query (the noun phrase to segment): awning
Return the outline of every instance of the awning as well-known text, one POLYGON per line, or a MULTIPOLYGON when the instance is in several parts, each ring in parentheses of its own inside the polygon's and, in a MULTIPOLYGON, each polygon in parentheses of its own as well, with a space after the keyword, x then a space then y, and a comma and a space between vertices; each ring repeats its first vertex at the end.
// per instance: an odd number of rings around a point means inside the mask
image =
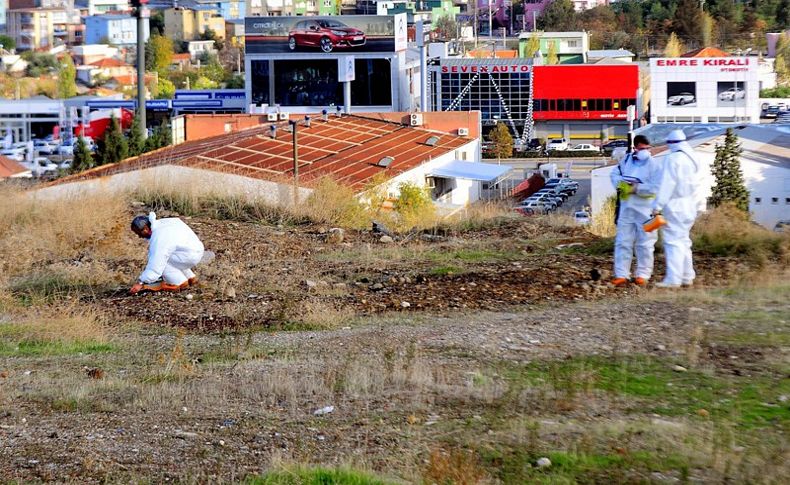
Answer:
POLYGON ((441 166, 432 169, 429 174, 431 176, 445 178, 454 178, 476 180, 486 182, 494 181, 510 171, 513 167, 506 165, 499 165, 486 163, 457 160, 453 160, 441 166))

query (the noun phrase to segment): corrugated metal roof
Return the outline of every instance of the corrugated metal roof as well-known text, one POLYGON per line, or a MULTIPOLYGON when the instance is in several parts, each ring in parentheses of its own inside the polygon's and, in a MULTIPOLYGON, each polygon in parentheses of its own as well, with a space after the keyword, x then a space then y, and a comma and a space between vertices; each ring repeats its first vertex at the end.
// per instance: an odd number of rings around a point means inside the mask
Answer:
MULTIPOLYGON (((393 177, 471 142, 469 138, 407 126, 395 123, 351 115, 342 117, 330 116, 326 122, 319 117, 313 119, 309 128, 299 125, 297 135, 300 182, 308 183, 324 176, 331 176, 340 183, 360 191, 376 175, 383 173, 393 177), (375 165, 384 156, 394 157, 394 161, 386 168, 375 165), (424 143, 431 136, 439 138, 433 147, 424 143)), ((163 165, 179 165, 230 173, 259 179, 279 181, 293 176, 293 159, 292 134, 287 123, 277 123, 276 139, 270 137, 270 124, 170 147, 54 181, 54 185, 85 179, 96 178, 163 165)))
POLYGON ((589 50, 587 54, 589 59, 591 57, 595 58, 604 57, 625 57, 629 56, 632 57, 636 54, 624 49, 605 49, 603 50, 589 50))

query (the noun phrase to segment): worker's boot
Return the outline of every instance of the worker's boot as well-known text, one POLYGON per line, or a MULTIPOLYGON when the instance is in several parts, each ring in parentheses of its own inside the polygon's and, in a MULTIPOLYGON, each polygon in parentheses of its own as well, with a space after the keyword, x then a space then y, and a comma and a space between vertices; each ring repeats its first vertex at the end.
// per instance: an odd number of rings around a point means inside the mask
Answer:
POLYGON ((675 289, 680 288, 681 285, 677 284, 669 283, 663 282, 657 282, 655 285, 656 288, 669 289, 675 289))
POLYGON ((192 287, 197 286, 199 285, 199 281, 197 277, 196 276, 192 276, 194 277, 189 278, 187 282, 188 286, 192 287))
POLYGON ((633 280, 634 284, 635 284, 641 287, 643 287, 647 286, 648 280, 642 277, 637 277, 633 280))
POLYGON ((183 283, 179 285, 175 285, 169 284, 165 282, 162 282, 162 286, 161 291, 172 292, 177 292, 189 287, 189 282, 188 280, 183 282, 183 283))
POLYGON ((627 278, 620 277, 612 279, 610 283, 616 287, 621 287, 626 286, 629 282, 627 278))

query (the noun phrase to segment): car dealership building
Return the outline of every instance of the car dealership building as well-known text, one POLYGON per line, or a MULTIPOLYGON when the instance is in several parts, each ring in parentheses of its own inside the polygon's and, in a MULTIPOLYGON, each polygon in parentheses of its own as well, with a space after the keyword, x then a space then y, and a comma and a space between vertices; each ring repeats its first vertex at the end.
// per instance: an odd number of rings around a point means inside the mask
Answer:
POLYGON ((692 122, 733 123, 759 123, 760 110, 758 60, 754 57, 682 57, 680 58, 654 58, 650 60, 651 96, 650 113, 651 123, 688 123, 692 122))
POLYGON ((625 137, 628 131, 627 110, 628 105, 636 105, 639 86, 638 66, 634 64, 610 65, 575 65, 533 66, 530 59, 488 59, 444 58, 430 68, 429 82, 433 111, 481 110, 484 131, 503 121, 521 137, 530 122, 534 122, 533 138, 549 138, 562 137, 576 141, 599 141, 603 132, 605 138, 625 137))

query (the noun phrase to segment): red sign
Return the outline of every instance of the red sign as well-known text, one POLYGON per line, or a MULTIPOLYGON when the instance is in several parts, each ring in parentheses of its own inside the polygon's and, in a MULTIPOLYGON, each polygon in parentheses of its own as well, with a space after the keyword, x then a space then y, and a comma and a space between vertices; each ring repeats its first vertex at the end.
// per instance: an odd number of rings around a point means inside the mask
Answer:
POLYGON ((529 72, 529 65, 460 65, 454 65, 452 66, 442 66, 442 73, 510 73, 529 72))

